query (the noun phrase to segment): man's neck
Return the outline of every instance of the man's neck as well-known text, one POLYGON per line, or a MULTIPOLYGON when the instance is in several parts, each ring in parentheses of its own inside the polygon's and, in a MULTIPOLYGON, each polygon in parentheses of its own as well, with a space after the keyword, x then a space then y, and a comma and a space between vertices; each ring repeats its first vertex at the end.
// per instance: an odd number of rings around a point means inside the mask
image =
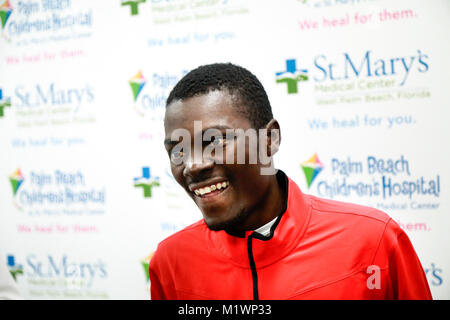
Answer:
POLYGON ((255 230, 271 221, 281 214, 282 208, 283 210, 284 198, 285 196, 282 188, 279 183, 276 175, 272 175, 269 179, 270 179, 266 193, 261 197, 261 202, 251 211, 253 211, 245 222, 239 226, 239 230, 235 231, 244 231, 255 230))

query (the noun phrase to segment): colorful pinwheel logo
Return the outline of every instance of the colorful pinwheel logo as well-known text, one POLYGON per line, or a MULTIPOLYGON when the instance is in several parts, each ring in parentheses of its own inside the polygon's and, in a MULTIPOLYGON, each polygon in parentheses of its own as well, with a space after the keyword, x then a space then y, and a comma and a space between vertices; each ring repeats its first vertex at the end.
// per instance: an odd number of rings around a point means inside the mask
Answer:
POLYGON ((316 152, 314 155, 309 159, 301 164, 301 169, 302 167, 304 173, 308 188, 309 188, 317 176, 322 170, 324 166, 319 159, 316 152))
POLYGON ((142 267, 143 267, 147 282, 148 283, 150 282, 149 273, 149 267, 150 261, 153 256, 154 252, 153 252, 145 258, 145 259, 141 261, 142 267))
POLYGON ((24 180, 24 177, 20 169, 17 169, 14 173, 9 176, 9 178, 12 188, 14 197, 16 195, 24 180))
POLYGON ((7 0, 0 4, 0 21, 2 29, 4 28, 7 22, 10 17, 13 10, 13 9, 10 4, 9 0, 7 0))
POLYGON ((138 73, 129 80, 129 84, 132 90, 134 101, 136 101, 139 95, 146 83, 146 80, 143 75, 141 71, 138 72, 138 73))

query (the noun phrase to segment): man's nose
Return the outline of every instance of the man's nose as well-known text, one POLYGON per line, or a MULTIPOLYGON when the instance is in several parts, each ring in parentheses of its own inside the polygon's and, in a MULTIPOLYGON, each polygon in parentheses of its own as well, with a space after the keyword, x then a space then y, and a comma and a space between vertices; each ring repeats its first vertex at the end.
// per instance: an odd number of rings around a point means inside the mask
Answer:
POLYGON ((207 171, 213 168, 214 164, 214 160, 207 158, 196 159, 196 161, 190 157, 185 163, 185 168, 184 166, 183 174, 185 177, 188 176, 195 177, 200 175, 206 171, 207 171))

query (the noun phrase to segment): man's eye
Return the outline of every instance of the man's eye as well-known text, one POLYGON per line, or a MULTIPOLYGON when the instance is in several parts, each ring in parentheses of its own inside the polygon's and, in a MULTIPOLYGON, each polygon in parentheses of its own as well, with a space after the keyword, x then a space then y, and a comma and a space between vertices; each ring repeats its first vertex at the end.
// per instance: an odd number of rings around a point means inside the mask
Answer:
POLYGON ((183 155, 183 151, 172 151, 170 154, 170 158, 172 162, 177 162, 182 159, 183 155))
POLYGON ((221 137, 214 137, 212 141, 211 142, 212 145, 215 146, 221 145, 225 143, 225 141, 226 141, 224 137, 223 136, 221 137))

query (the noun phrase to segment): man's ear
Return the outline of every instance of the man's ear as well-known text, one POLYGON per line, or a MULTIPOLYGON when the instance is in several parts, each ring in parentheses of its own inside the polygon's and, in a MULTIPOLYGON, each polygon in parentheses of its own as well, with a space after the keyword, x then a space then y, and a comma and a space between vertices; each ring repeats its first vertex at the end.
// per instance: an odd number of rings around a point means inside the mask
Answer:
POLYGON ((271 157, 279 150, 279 148, 281 141, 281 133, 280 126, 277 120, 276 119, 272 119, 265 127, 267 136, 267 155, 271 157))

